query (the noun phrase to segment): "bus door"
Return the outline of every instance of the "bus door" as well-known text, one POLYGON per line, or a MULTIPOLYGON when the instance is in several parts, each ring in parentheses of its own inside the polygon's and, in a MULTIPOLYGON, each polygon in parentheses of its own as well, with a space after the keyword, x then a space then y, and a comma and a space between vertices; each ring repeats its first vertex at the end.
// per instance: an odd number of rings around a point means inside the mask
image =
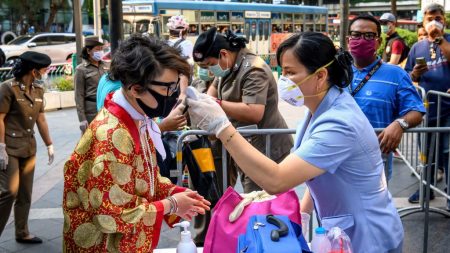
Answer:
POLYGON ((257 54, 269 54, 269 47, 270 29, 271 25, 270 23, 270 19, 246 19, 246 30, 245 28, 246 37, 249 42, 248 46, 251 50, 257 54))

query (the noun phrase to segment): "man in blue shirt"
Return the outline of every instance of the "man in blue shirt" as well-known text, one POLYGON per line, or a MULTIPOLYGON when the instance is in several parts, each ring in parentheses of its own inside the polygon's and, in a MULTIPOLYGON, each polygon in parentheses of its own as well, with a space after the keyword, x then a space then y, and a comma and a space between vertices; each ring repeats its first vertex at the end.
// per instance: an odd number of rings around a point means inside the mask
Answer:
POLYGON ((378 136, 380 146, 385 162, 385 172, 388 180, 390 179, 392 171, 392 153, 398 146, 401 140, 404 130, 417 125, 422 121, 422 116, 425 111, 422 101, 413 85, 409 76, 404 70, 395 65, 383 63, 381 59, 376 56, 376 52, 381 43, 381 27, 379 21, 372 16, 368 15, 360 15, 351 21, 349 35, 347 39, 350 52, 354 59, 354 64, 353 68, 354 72, 353 80, 349 86, 348 90, 362 110, 374 128, 385 128, 378 136))
MULTIPOLYGON (((450 93, 450 67, 449 63, 450 55, 450 35, 444 33, 445 21, 445 14, 443 6, 436 4, 430 4, 425 8, 424 13, 423 27, 427 30, 428 35, 427 39, 417 42, 412 48, 404 69, 410 73, 412 79, 427 91, 432 90, 450 93), (423 60, 418 59, 423 58, 423 60)), ((449 134, 440 134, 438 168, 444 168, 446 173, 448 172, 449 140, 449 134)), ((428 126, 433 127, 438 126, 437 121, 438 117, 437 112, 437 96, 429 95, 428 120, 428 126)), ((441 104, 440 121, 439 127, 450 126, 450 98, 442 98, 441 104)), ((410 203, 418 203, 419 199, 418 191, 409 198, 410 203)), ((450 202, 447 202, 447 209, 450 209, 450 202)), ((432 183, 434 183, 434 177, 432 177, 432 183)))

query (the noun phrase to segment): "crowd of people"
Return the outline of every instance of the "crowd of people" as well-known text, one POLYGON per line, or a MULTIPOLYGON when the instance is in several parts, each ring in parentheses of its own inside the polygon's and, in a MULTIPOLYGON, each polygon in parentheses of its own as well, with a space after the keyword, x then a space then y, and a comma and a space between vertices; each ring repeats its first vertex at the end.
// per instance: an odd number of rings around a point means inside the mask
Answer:
MULTIPOLYGON (((426 107, 415 86, 450 94, 449 82, 450 36, 445 33, 445 10, 440 4, 432 4, 424 8, 424 21, 418 32, 419 41, 410 48, 396 30, 396 17, 389 13, 383 14, 379 20, 370 15, 360 15, 351 21, 347 37, 348 51, 335 47, 331 39, 322 33, 308 32, 296 33, 280 44, 275 55, 283 74, 276 80, 269 65, 246 46, 246 39, 230 31, 220 31, 214 26, 200 34, 194 44, 185 38, 190 26, 183 16, 171 17, 167 25, 171 37, 167 40, 135 34, 124 40, 114 53, 109 68, 102 60, 103 41, 99 36, 85 37, 81 63, 75 71, 75 99, 82 137, 64 167, 63 211, 64 215, 63 252, 150 252, 157 247, 163 219, 171 226, 180 219, 193 220, 196 233, 195 241, 198 246, 203 245, 211 216, 210 202, 193 190, 177 186, 161 174, 158 168, 159 161, 171 155, 166 149, 161 136, 164 132, 182 130, 189 122, 191 127, 207 130, 213 135, 212 146, 219 183, 222 182, 222 146, 228 150, 227 185, 234 187, 239 175, 245 193, 263 189, 271 194, 281 193, 306 182, 307 189, 301 201, 301 212, 311 214, 315 208, 320 222, 326 230, 338 225, 349 235, 355 252, 403 252, 403 226, 387 187, 392 174, 393 156, 405 130, 420 125, 425 115, 427 126, 450 126, 450 99, 442 99, 439 114, 436 97, 430 97, 426 107), (243 136, 236 130, 240 127, 255 127, 259 129, 286 129, 287 125, 278 108, 279 98, 294 106, 305 106, 308 112, 299 125, 294 139, 288 135, 274 135, 270 144, 270 158, 265 156, 266 140, 262 135, 243 136), (197 88, 197 99, 185 96, 188 85, 197 88), (382 55, 375 54, 382 43, 382 33, 386 34, 386 46, 382 55), (382 132, 376 134, 373 128, 383 128, 382 132)), ((33 127, 36 123, 41 136, 48 148, 49 164, 53 161, 54 152, 44 112, 42 84, 51 61, 47 55, 26 51, 13 67, 14 78, 0 84, 0 236, 6 224, 14 202, 16 239, 20 243, 41 243, 42 239, 29 233, 27 222, 30 207, 36 149, 33 127)), ((449 133, 440 135, 439 162, 431 168, 448 172, 449 133)), ((410 203, 418 203, 418 191, 409 198, 410 203)))

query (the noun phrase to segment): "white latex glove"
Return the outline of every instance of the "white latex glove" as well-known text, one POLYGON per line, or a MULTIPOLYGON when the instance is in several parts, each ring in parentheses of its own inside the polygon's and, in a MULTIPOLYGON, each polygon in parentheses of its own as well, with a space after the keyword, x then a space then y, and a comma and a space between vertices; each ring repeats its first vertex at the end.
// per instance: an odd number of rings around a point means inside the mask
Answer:
POLYGON ((81 131, 83 132, 81 133, 84 133, 88 127, 88 123, 85 119, 85 121, 80 122, 80 126, 79 126, 81 131))
POLYGON ((54 159, 54 149, 52 144, 48 146, 47 147, 49 160, 48 161, 48 165, 51 165, 53 163, 54 159))
POLYGON ((188 111, 193 125, 197 125, 200 129, 205 130, 216 135, 217 138, 223 130, 231 124, 227 117, 225 113, 216 101, 211 97, 205 94, 200 94, 196 101, 187 97, 187 103, 189 106, 188 111))
POLYGON ((8 155, 6 151, 6 144, 4 143, 0 143, 0 170, 5 170, 7 169, 8 161, 8 155))

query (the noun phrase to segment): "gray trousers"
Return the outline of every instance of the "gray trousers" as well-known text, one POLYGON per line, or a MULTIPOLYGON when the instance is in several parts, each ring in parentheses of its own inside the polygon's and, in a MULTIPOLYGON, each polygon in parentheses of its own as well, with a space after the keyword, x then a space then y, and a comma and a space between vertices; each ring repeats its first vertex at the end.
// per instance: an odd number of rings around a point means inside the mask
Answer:
POLYGON ((16 238, 23 238, 29 236, 28 223, 28 218, 31 204, 34 173, 35 168, 36 156, 35 155, 25 158, 20 158, 12 156, 9 156, 9 162, 6 170, 0 171, 0 237, 2 233, 10 215, 13 203, 14 203, 15 227, 16 238))

